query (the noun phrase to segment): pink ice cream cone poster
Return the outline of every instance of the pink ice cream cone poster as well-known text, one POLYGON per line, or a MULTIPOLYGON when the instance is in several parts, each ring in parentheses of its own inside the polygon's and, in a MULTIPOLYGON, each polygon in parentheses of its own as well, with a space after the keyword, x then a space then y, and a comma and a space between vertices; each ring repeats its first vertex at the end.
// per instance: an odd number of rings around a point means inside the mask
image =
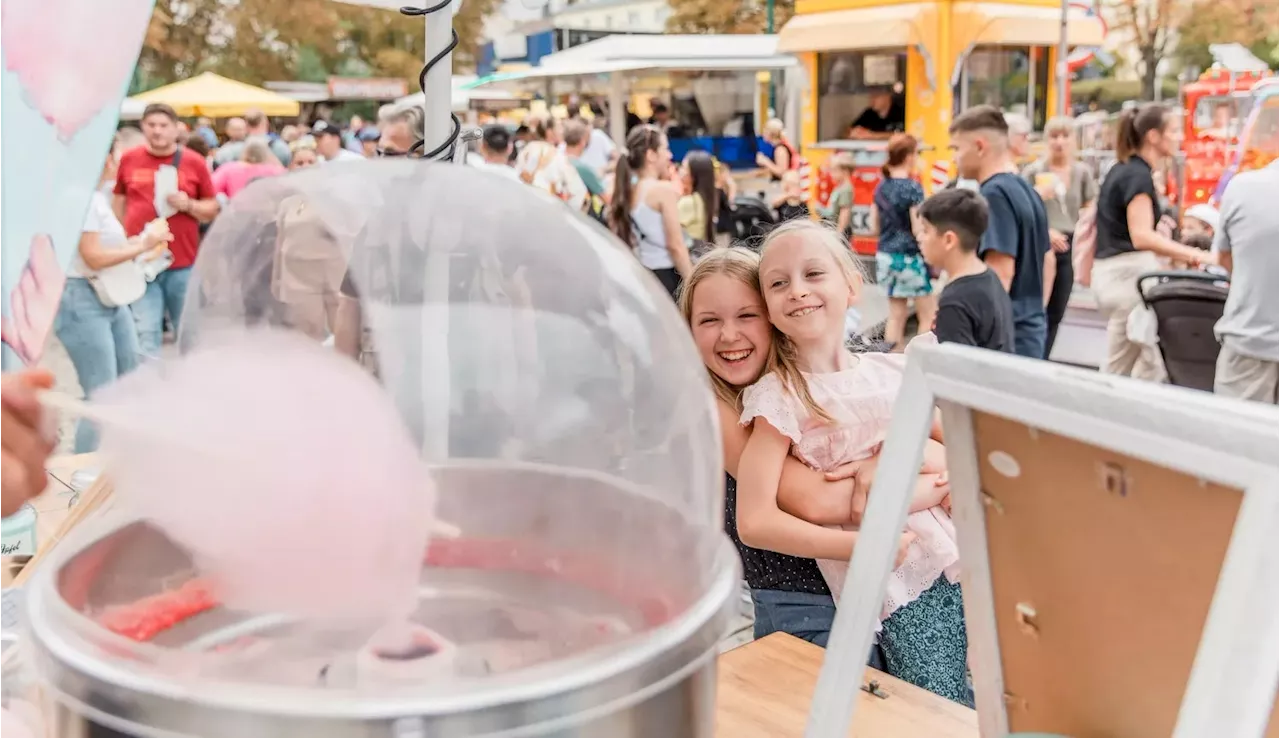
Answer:
POLYGON ((0 254, 3 355, 4 370, 39 362, 53 327, 65 279, 65 268, 76 249, 91 195, 97 185, 116 127, 120 105, 131 77, 152 11, 153 0, 4 0, 0 5, 0 254))

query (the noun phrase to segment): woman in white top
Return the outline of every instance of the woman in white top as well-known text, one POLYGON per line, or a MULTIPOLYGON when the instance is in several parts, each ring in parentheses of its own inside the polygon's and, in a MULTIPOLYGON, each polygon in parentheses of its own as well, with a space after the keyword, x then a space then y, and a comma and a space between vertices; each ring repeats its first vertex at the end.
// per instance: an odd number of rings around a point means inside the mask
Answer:
MULTIPOLYGON (((113 212, 103 187, 114 179, 121 149, 118 144, 109 155, 103 169, 99 189, 93 193, 78 249, 69 266, 54 330, 71 359, 86 397, 90 397, 96 390, 135 368, 140 361, 136 328, 131 310, 127 305, 106 306, 90 282, 103 271, 142 257, 154 258, 163 254, 172 238, 167 229, 148 229, 133 239, 127 239, 123 227, 113 212)), ((75 453, 85 453, 95 450, 98 444, 97 431, 89 422, 80 421, 76 432, 75 453)), ((140 270, 135 277, 140 281, 144 279, 140 270)))
POLYGON ((522 181, 549 192, 564 201, 572 209, 577 212, 583 211, 589 193, 583 180, 564 153, 557 149, 562 140, 560 122, 549 115, 534 115, 526 123, 533 137, 520 151, 514 168, 522 181))
POLYGON ((680 222, 678 204, 681 193, 674 184, 660 179, 660 174, 669 171, 672 156, 666 138, 656 126, 640 124, 628 134, 626 150, 622 151, 616 164, 614 187, 608 213, 611 230, 634 250, 641 264, 653 272, 674 298, 682 281, 692 271, 692 263, 680 222))

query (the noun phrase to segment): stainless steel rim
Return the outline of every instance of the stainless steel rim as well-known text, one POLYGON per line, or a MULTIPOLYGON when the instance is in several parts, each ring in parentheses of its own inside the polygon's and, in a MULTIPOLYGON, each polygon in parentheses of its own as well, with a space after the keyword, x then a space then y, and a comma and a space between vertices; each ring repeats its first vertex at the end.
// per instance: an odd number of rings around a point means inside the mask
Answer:
MULTIPOLYGON (((278 726, 295 720, 349 723, 353 734, 375 723, 391 724, 408 717, 422 721, 424 727, 503 707, 507 717, 485 716, 499 722, 479 734, 495 736, 535 735, 579 724, 603 714, 624 710, 701 669, 713 655, 733 606, 739 577, 736 551, 724 536, 717 552, 717 573, 709 590, 676 620, 625 641, 607 662, 588 654, 516 672, 508 678, 494 680, 478 693, 437 696, 378 697, 361 694, 357 703, 347 693, 335 692, 333 700, 317 700, 314 690, 214 682, 200 682, 198 690, 93 656, 77 634, 52 624, 84 617, 62 601, 55 590, 55 572, 97 537, 59 548, 30 586, 28 622, 42 677, 55 697, 76 713, 103 713, 84 699, 93 694, 124 696, 144 708, 144 713, 176 716, 168 725, 156 725, 145 732, 179 734, 231 714, 259 719, 278 726), (533 705, 539 706, 536 717, 523 708, 533 705)), ((119 528, 134 521, 125 520, 113 527, 119 528)))

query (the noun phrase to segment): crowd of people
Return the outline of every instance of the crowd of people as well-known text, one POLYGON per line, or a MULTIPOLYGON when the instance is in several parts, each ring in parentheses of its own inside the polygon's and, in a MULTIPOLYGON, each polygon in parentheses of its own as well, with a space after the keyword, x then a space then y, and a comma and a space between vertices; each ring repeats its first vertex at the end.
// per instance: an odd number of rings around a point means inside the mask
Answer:
MULTIPOLYGON (((386 106, 376 127, 353 117, 346 127, 321 119, 306 127, 290 124, 274 132, 270 118, 255 109, 226 121, 220 138, 209 119, 201 118, 189 127, 168 104, 149 104, 136 127, 120 128, 103 168, 100 183, 92 198, 76 254, 69 267, 55 329, 77 373, 82 390, 88 396, 145 361, 159 357, 166 334, 175 334, 180 325, 191 271, 204 233, 223 207, 256 180, 326 163, 408 155, 423 133, 423 112, 419 106, 386 106)), ((79 422, 73 449, 80 454, 98 447, 93 423, 79 422)))
MULTIPOLYGON (((1071 119, 1047 121, 1045 157, 1021 168, 1016 161, 1027 136, 1022 121, 987 105, 966 110, 950 126, 958 179, 927 199, 915 173, 919 142, 905 133, 892 135, 874 205, 880 241, 873 275, 864 273, 849 248, 852 160, 836 156, 831 165, 843 183, 811 217, 800 156, 774 121, 764 127, 774 151, 759 163, 780 186, 777 223, 756 243, 730 243, 722 226, 734 196, 732 178, 710 155, 696 151, 676 165, 661 125, 638 123, 619 146, 601 128, 604 118, 533 116, 522 127, 487 126, 468 164, 541 190, 607 226, 677 301, 708 372, 720 415, 726 474, 726 527, 743 560, 758 636, 781 630, 825 646, 879 456, 913 340, 960 344, 1047 360, 1076 282, 1089 282, 1108 325, 1105 372, 1158 380, 1160 355, 1130 333, 1138 275, 1166 268, 1220 268, 1232 283, 1222 321, 1216 391, 1225 395, 1275 403, 1279 357, 1277 163, 1233 179, 1218 210, 1193 210, 1178 224, 1167 217, 1154 173, 1176 148, 1177 118, 1166 108, 1152 104, 1128 110, 1120 120, 1116 164, 1101 182, 1074 157, 1071 119), (873 277, 891 301, 883 345, 850 337, 845 320, 873 277), (921 334, 908 341, 907 322, 914 305, 921 334)), ((221 142, 203 120, 185 136, 172 109, 154 104, 143 114, 140 131, 122 130, 105 165, 63 299, 57 330, 88 394, 158 353, 166 326, 177 329, 202 227, 254 180, 297 168, 374 156, 410 156, 423 128, 421 109, 393 107, 372 127, 356 120, 344 128, 325 120, 274 134, 264 116, 249 114, 228 124, 221 142), (104 274, 126 264, 131 289, 108 288, 104 274)), ((934 424, 870 661, 891 674, 964 704, 973 703, 955 536, 943 446, 946 429, 934 424)), ((9 417, 37 413, 5 384, 7 476, 9 417)), ((93 450, 92 428, 79 429, 75 450, 93 450)), ((38 433, 14 442, 41 449, 46 439, 38 433)), ((29 375, 27 386, 47 384, 45 375, 29 375)))
MULTIPOLYGON (((906 352, 919 339, 964 345, 1046 359, 1076 280, 1073 248, 1085 251, 1083 282, 1093 281, 1101 312, 1108 318, 1107 373, 1158 378, 1135 369, 1150 346, 1133 347, 1122 327, 1137 308, 1136 276, 1164 269, 1221 268, 1231 287, 1217 333, 1222 343, 1215 390, 1223 395, 1275 403, 1278 279, 1277 164, 1230 184, 1220 214, 1212 208, 1191 208, 1179 224, 1167 222, 1153 171, 1174 152, 1177 119, 1159 104, 1129 110, 1120 122, 1118 161, 1101 183, 1072 155, 1073 123, 1065 117, 1048 121, 1046 156, 1022 168, 1015 162, 1025 129, 992 107, 973 108, 956 117, 950 128, 959 179, 927 199, 912 175, 917 141, 901 133, 892 137, 875 202, 880 227, 875 277, 893 302, 884 345, 849 340, 842 315, 860 299, 866 278, 848 247, 848 193, 837 190, 819 214, 826 224, 800 218, 772 229, 758 248, 717 249, 694 263, 679 299, 715 392, 726 462, 726 529, 738 548, 754 608, 756 638, 780 630, 825 646, 841 596, 842 568, 857 544, 859 523, 902 377, 906 352), (907 302, 914 302, 924 334, 907 343, 902 332, 907 302), (939 274, 946 283, 937 296, 932 285, 939 274)), ((952 700, 972 705, 959 567, 945 466, 945 428, 934 425, 868 663, 952 700)), ((841 176, 852 172, 851 162, 837 156, 832 166, 841 176)))

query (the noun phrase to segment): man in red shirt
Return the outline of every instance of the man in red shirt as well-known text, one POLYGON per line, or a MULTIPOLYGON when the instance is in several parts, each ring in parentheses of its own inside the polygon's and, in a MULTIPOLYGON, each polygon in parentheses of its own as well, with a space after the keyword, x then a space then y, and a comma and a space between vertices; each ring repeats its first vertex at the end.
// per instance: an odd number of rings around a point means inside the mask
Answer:
POLYGON ((201 157, 192 153, 182 156, 178 142, 178 117, 170 105, 150 104, 145 108, 141 123, 146 144, 125 152, 120 161, 114 191, 113 206, 129 237, 139 234, 149 222, 158 217, 155 205, 155 184, 157 173, 163 167, 176 168, 178 189, 166 197, 167 206, 176 212, 168 217, 168 224, 174 238, 170 245, 174 263, 149 284, 143 297, 132 305, 142 355, 155 358, 159 355, 163 334, 163 318, 167 312, 176 331, 179 325, 190 271, 199 247, 199 224, 213 220, 219 209, 209 169, 201 157))

